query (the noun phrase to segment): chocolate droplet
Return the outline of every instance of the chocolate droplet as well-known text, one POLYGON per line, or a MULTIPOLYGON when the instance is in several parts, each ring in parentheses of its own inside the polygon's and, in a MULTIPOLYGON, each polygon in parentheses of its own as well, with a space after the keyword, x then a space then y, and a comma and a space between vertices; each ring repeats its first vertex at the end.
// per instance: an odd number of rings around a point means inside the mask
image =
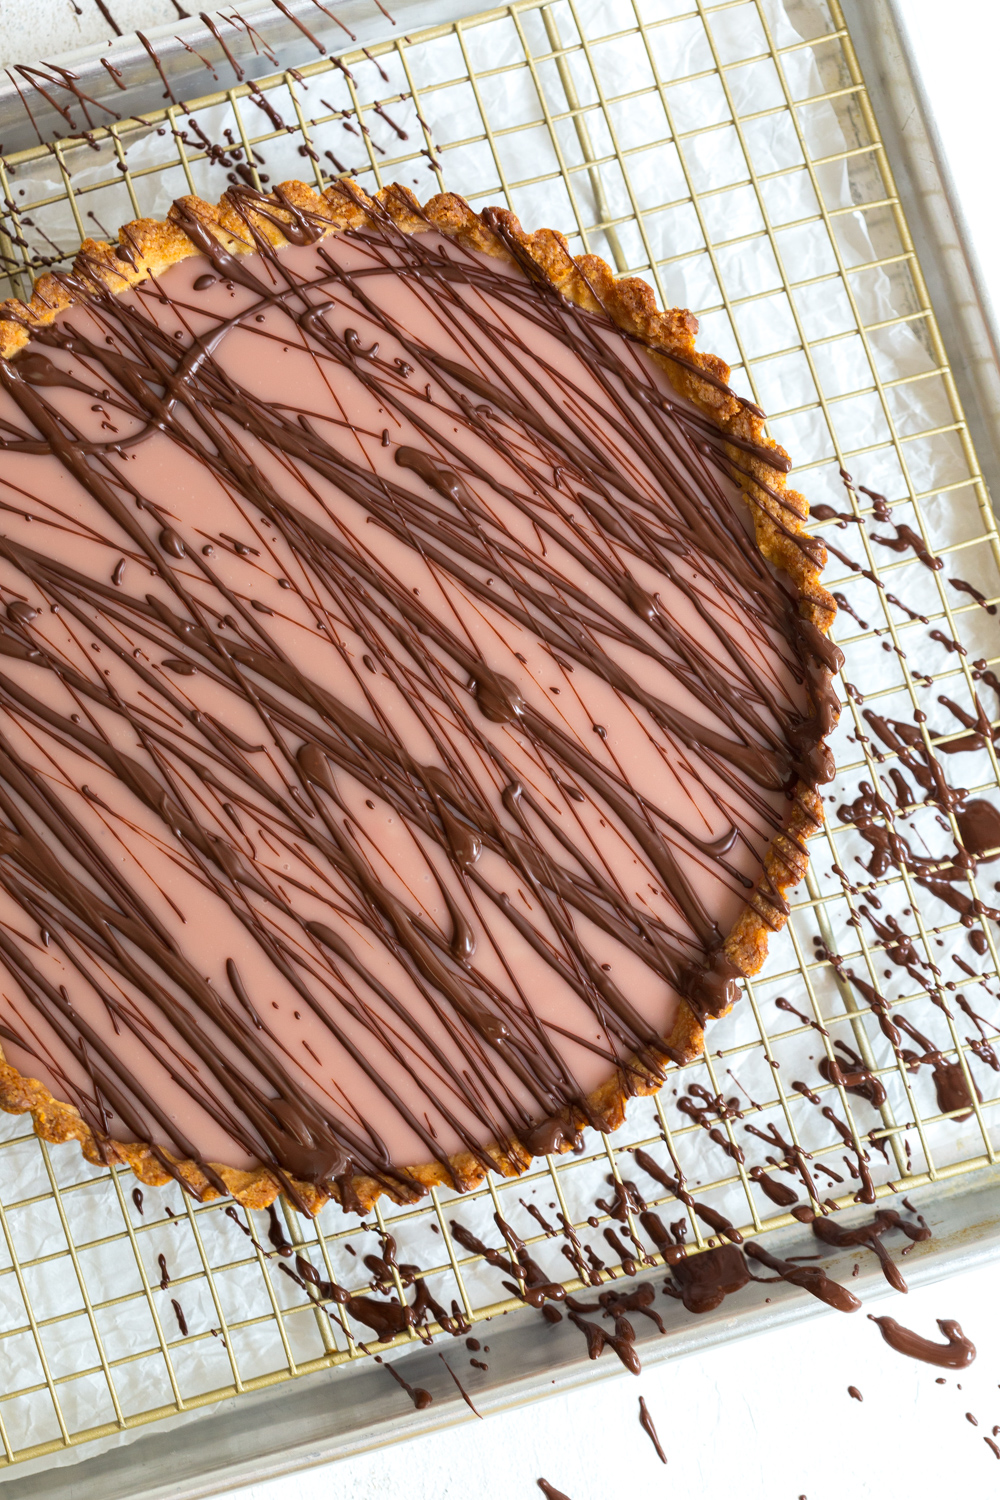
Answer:
POLYGON ((186 549, 182 538, 173 528, 167 527, 160 532, 158 540, 161 549, 169 555, 179 559, 185 556, 186 549))

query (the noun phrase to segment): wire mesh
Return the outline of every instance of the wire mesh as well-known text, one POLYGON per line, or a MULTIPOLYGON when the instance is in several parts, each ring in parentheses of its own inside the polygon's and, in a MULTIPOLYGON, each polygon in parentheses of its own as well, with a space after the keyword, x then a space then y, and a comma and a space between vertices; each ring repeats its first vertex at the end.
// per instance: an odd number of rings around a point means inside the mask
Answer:
MULTIPOLYGON (((980 699, 996 665, 1000 546, 945 354, 854 52, 836 0, 520 0, 516 4, 257 82, 0 160, 0 259, 14 294, 92 234, 132 217, 161 215, 180 192, 217 198, 228 182, 308 177, 320 187, 348 169, 366 186, 400 179, 423 196, 446 185, 477 205, 504 200, 529 226, 561 226, 571 243, 652 281, 662 302, 690 306, 701 318, 701 345, 732 361, 734 385, 771 412, 770 430, 794 455, 800 488, 836 512, 817 527, 836 546, 826 580, 845 605, 835 633, 846 654, 846 698, 828 826, 812 843, 812 870, 767 966, 695 1064, 673 1073, 658 1099, 631 1103, 627 1125, 611 1139, 588 1133, 582 1154, 540 1162, 515 1185, 492 1180, 459 1202, 441 1191, 414 1209, 381 1205, 362 1226, 331 1208, 310 1224, 286 1212, 281 1231, 326 1279, 362 1291, 390 1233, 403 1269, 375 1273, 403 1301, 411 1274, 471 1324, 521 1304, 481 1257, 461 1249, 452 1221, 497 1244, 496 1211, 570 1289, 582 1284, 549 1220, 570 1226, 593 1271, 609 1253, 605 1229, 627 1235, 638 1260, 652 1246, 631 1206, 622 1221, 595 1194, 639 1175, 631 1151, 665 1146, 697 1197, 755 1236, 792 1222, 762 1186, 784 1174, 835 1208, 855 1203, 863 1163, 879 1197, 995 1163, 999 1065, 991 1045, 999 953, 986 913, 987 860, 972 865, 961 881, 933 879, 957 838, 956 806, 918 801, 904 776, 956 745, 970 795, 1000 801, 995 728, 980 699), (866 783, 885 792, 871 819, 921 841, 925 854, 878 868, 846 807, 866 783), (936 1032, 934 1066, 889 1045, 871 994, 915 1026, 936 1032), (866 1098, 828 1063, 850 1054, 882 1089, 866 1098), (934 1081, 949 1064, 960 1069, 968 1102, 946 1109, 934 1081), (874 729, 864 708, 915 729, 901 753, 874 729), (959 727, 935 733, 943 696, 959 727)), ((22 1119, 0 1125, 0 1440, 7 1465, 361 1357, 370 1334, 344 1307, 316 1308, 276 1249, 275 1220, 149 1188, 37 1140, 22 1119)), ((694 1249, 714 1243, 697 1214, 670 1197, 694 1249)), ((440 1328, 434 1323, 393 1340, 401 1346, 440 1328)), ((643 1177, 651 1208, 665 1196, 643 1177)))

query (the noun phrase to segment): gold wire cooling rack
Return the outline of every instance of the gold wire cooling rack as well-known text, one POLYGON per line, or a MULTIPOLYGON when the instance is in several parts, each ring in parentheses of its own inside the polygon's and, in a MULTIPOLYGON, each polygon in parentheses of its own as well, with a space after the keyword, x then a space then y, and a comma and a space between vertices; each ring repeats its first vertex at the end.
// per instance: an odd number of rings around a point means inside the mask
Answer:
MULTIPOLYGON (((442 1302, 473 1323, 521 1305, 450 1232, 453 1217, 496 1244, 495 1211, 517 1227, 539 1259, 557 1247, 529 1213, 558 1214, 607 1253, 608 1207, 595 1207, 595 1186, 638 1175, 628 1151, 666 1144, 697 1194, 753 1236, 790 1224, 757 1181, 806 1158, 837 1206, 854 1204, 863 1152, 881 1197, 996 1163, 990 1128, 1000 1099, 986 1035, 964 1038, 966 1012, 940 1001, 958 988, 988 1010, 999 964, 994 935, 976 907, 964 924, 904 865, 872 878, 856 862, 863 845, 836 809, 897 764, 861 706, 916 722, 923 750, 943 754, 967 729, 934 732, 942 687, 983 721, 976 693, 996 663, 1000 545, 938 330, 854 51, 837 0, 519 0, 515 4, 290 71, 0 160, 5 206, 0 261, 18 295, 45 264, 63 263, 86 234, 165 209, 180 192, 217 198, 229 179, 261 184, 311 175, 319 186, 348 168, 367 186, 391 180, 461 192, 476 205, 503 200, 531 227, 550 223, 624 272, 651 278, 663 303, 691 306, 702 320, 701 344, 731 360, 736 385, 772 412, 771 430, 795 456, 799 487, 840 514, 820 529, 852 562, 832 559, 827 582, 847 602, 836 632, 847 656, 848 704, 836 744, 840 766, 826 830, 814 840, 812 873, 764 973, 714 1032, 705 1058, 673 1074, 657 1101, 634 1101, 627 1125, 612 1138, 589 1135, 583 1155, 547 1160, 515 1185, 491 1181, 458 1203, 442 1192, 417 1208, 378 1207, 363 1227, 331 1207, 313 1224, 286 1213, 284 1231, 326 1277, 364 1291, 363 1257, 388 1232, 442 1302), (925 1070, 908 1069, 887 1045, 851 967, 899 1013, 935 1031, 942 1058, 959 1066, 970 1104, 944 1110, 925 1070), (886 1094, 877 1111, 816 1071, 845 1038, 886 1094), (942 568, 869 531, 885 514, 866 492, 843 488, 840 469, 888 498, 942 568), (682 1103, 735 1091, 743 1110, 708 1109, 716 1139, 682 1103), (839 1114, 850 1140, 830 1129, 817 1103, 839 1114), (768 1137, 755 1169, 749 1123, 768 1137), (957 571, 983 598, 948 583, 957 571), (914 961, 899 965, 904 928, 914 961), (773 1003, 789 995, 798 1015, 773 1003)), ((10 1465, 359 1358, 364 1337, 342 1307, 331 1317, 277 1270, 261 1214, 249 1239, 222 1204, 194 1204, 173 1187, 137 1193, 126 1173, 89 1167, 72 1145, 53 1149, 10 1118, 0 1124, 0 1465, 10 1465)), ((994 743, 983 734, 977 751, 960 765, 977 797, 1000 789, 994 743)), ((687 1219, 690 1249, 710 1244, 696 1215, 667 1199, 687 1219)), ((922 812, 902 799, 897 817, 914 829, 922 812)), ((645 1245, 641 1224, 629 1209, 626 1230, 645 1245)))

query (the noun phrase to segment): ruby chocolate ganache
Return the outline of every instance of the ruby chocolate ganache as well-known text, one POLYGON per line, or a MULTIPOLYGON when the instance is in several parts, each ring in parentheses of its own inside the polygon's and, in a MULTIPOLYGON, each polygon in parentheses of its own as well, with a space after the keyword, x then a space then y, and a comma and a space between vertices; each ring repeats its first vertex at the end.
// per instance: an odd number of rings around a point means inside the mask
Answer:
POLYGON ((5 612, 0 637, 0 1104, 28 1110, 48 1139, 79 1138, 92 1159, 127 1160, 148 1183, 175 1176, 200 1196, 228 1190, 257 1207, 282 1190, 309 1211, 330 1195, 363 1209, 382 1191, 406 1201, 435 1181, 461 1187, 571 1145, 584 1124, 613 1129, 628 1095, 657 1088, 667 1064, 697 1055, 704 1021, 733 1004, 739 974, 755 972, 805 865, 803 841, 821 817, 816 787, 833 769, 823 740, 836 720, 830 598, 818 581, 824 550, 803 533, 804 501, 785 486, 786 455, 764 436, 760 412, 728 389, 724 364, 694 350, 690 315, 658 312, 643 282, 616 282, 599 259, 573 260, 552 231, 527 236, 510 215, 441 196, 423 209, 398 187, 373 200, 345 182, 320 197, 294 182, 268 197, 234 188, 219 207, 180 199, 166 222, 127 225, 116 248, 87 243, 70 274, 43 277, 28 308, 8 302, 0 326, 0 585, 5 612))

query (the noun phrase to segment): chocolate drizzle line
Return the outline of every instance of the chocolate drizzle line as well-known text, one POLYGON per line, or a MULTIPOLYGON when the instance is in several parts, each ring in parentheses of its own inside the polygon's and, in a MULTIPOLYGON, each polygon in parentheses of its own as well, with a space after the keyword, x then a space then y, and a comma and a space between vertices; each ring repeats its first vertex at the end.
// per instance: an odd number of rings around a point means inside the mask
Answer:
POLYGON ((644 1398, 639 1396, 639 1407, 640 1413, 639 1418, 640 1424, 649 1437, 658 1457, 663 1464, 667 1465, 667 1459, 657 1434, 656 1429, 645 1402, 644 1398))
POLYGON ((477 1409, 458 1377, 452 1369, 444 1355, 439 1351, 438 1356, 444 1364, 453 1382, 457 1388, 463 1400, 477 1418, 482 1419, 482 1415, 477 1409))
POLYGON ((939 1344, 925 1338, 901 1325, 891 1317, 868 1315, 870 1320, 877 1324, 884 1340, 896 1351, 909 1357, 944 1368, 961 1369, 971 1364, 976 1356, 975 1346, 965 1337, 959 1324, 953 1320, 936 1320, 946 1343, 939 1344))
POLYGON ((381 1356, 373 1356, 376 1363, 380 1364, 386 1371, 406 1393, 416 1410, 423 1410, 432 1404, 432 1396, 427 1390, 421 1387, 412 1387, 392 1364, 385 1364, 381 1356))
MULTIPOLYGON (((169 854, 237 917, 246 934, 425 1147, 450 1183, 462 1185, 425 1109, 431 1107, 482 1170, 568 1146, 582 1123, 607 1124, 578 1087, 558 1032, 477 969, 472 911, 490 935, 488 912, 500 914, 591 1011, 603 1055, 626 1091, 660 1081, 670 1051, 583 943, 581 920, 639 955, 653 983, 679 991, 700 1021, 733 1003, 738 973, 716 922, 673 852, 684 845, 734 890, 746 884, 726 859, 737 840, 761 851, 788 823, 774 797, 799 805, 832 768, 822 745, 839 707, 829 684, 840 654, 799 612, 795 593, 750 544, 725 488, 744 459, 777 464, 772 449, 720 433, 698 412, 667 398, 635 353, 642 341, 563 297, 535 264, 523 278, 500 261, 398 230, 376 206, 349 239, 356 268, 319 247, 304 281, 272 248, 262 229, 274 224, 295 247, 313 245, 325 230, 288 197, 234 189, 226 197, 258 259, 231 254, 185 199, 174 219, 220 280, 239 290, 237 312, 180 345, 159 327, 155 280, 123 299, 85 259, 63 283, 87 312, 35 330, 29 350, 0 364, 7 403, 0 448, 23 457, 52 455, 107 529, 86 537, 136 565, 106 583, 7 536, 0 538, 4 574, 103 654, 85 661, 49 644, 34 606, 10 610, 0 641, 0 706, 71 781, 81 760, 114 776, 150 815, 169 854), (309 484, 331 484, 440 576, 534 634, 564 671, 587 669, 651 722, 680 758, 698 754, 730 792, 708 794, 719 810, 742 801, 749 823, 708 841, 672 819, 472 650, 456 618, 433 612, 343 530, 296 506, 272 477, 284 464, 309 484), (282 650, 265 617, 223 583, 195 530, 129 483, 128 457, 155 432, 209 472, 267 529, 269 553, 294 559, 297 592, 322 616, 309 652, 332 651, 347 666, 339 622, 369 645, 363 657, 406 693, 444 764, 418 762, 370 695, 363 715, 282 650), (341 367, 433 448, 397 447, 398 480, 375 479, 323 423, 256 398, 219 359, 227 337, 280 316, 322 368, 341 367), (666 894, 675 923, 638 906, 556 822, 536 789, 511 776, 482 723, 512 727, 567 799, 613 817, 666 894), (378 879, 353 830, 339 778, 356 779, 450 867, 467 899, 465 911, 435 874, 453 929, 445 933, 378 879), (396 325, 377 297, 379 275, 410 281, 444 317, 462 315, 467 359, 449 359, 396 325), (241 820, 303 851, 339 924, 300 919, 289 886, 255 856, 241 820), (602 386, 612 444, 599 442, 587 417, 588 394, 523 344, 503 316, 506 309, 547 330, 602 386), (700 605, 697 579, 726 578, 754 643, 765 641, 802 692, 799 703, 778 692, 752 652, 700 605), (392 957, 449 1037, 445 1048, 365 961, 351 931, 392 957), (712 634, 712 649, 685 633, 632 575, 631 557, 684 593, 712 634), (652 695, 629 670, 628 653, 653 659, 709 708, 717 729, 652 695), (86 439, 55 392, 85 393, 130 433, 86 439), (234 724, 256 717, 253 740, 192 705, 199 675, 232 696, 234 724), (490 486, 533 525, 540 551, 490 525, 490 486), (497 860, 532 894, 540 915, 529 918, 495 879, 497 860), (548 556, 555 543, 596 582, 590 598, 548 556), (467 769, 471 755, 495 769, 496 805, 467 769), (406 370, 379 362, 379 334, 405 348, 406 370), (637 616, 633 629, 599 603, 598 584, 637 616), (449 412, 455 441, 423 418, 427 400, 449 412), (409 1074, 405 1097, 378 1064, 383 1052, 409 1074), (496 349, 522 374, 520 389, 500 373, 496 349), (344 306, 366 330, 333 327, 344 306), (147 594, 137 579, 143 568, 163 584, 147 594), (484 444, 496 454, 496 472, 474 456, 484 444), (566 493, 586 522, 566 518, 566 493)), ((73 800, 0 727, 0 888, 56 945, 72 979, 98 993, 117 1033, 153 1053, 179 1087, 304 1207, 295 1180, 349 1197, 357 1174, 405 1201, 421 1190, 358 1115, 314 1076, 309 1089, 234 956, 227 961, 228 996, 195 970, 169 931, 73 813, 73 800)), ((227 1186, 106 1039, 43 972, 18 934, 2 929, 0 953, 37 1018, 13 1039, 46 1061, 98 1140, 151 1140, 160 1167, 178 1177, 177 1158, 197 1162, 207 1191, 227 1186)), ((788 906, 766 876, 753 900, 771 926, 781 926, 788 906)), ((513 252, 517 247, 501 216, 489 210, 482 221, 513 252)), ((256 558, 261 549, 224 537, 239 557, 256 558)))

